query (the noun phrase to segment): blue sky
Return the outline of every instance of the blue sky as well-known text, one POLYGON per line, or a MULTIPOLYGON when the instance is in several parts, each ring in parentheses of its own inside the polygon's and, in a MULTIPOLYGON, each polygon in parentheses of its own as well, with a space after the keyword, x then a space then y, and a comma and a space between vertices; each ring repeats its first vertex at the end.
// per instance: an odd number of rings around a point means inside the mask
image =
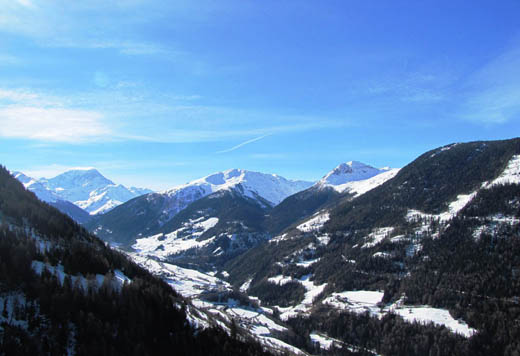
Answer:
POLYGON ((164 189, 228 168, 240 168, 280 174, 289 178, 318 179, 342 161, 359 160, 375 166, 402 167, 426 150, 454 142, 512 138, 520 134, 520 1, 304 1, 226 1, 156 1, 132 0, 104 1, 0 0, 0 164, 36 176, 52 176, 74 166, 93 166, 118 183, 164 189))

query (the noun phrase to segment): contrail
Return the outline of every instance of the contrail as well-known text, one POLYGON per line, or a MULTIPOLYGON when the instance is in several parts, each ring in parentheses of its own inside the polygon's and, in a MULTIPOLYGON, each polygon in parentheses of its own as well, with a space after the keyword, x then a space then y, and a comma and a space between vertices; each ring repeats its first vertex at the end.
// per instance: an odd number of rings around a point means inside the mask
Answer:
POLYGON ((218 154, 230 152, 242 147, 246 145, 260 140, 266 137, 271 135, 272 134, 267 134, 262 136, 248 140, 239 144, 228 149, 223 150, 215 152, 218 154))

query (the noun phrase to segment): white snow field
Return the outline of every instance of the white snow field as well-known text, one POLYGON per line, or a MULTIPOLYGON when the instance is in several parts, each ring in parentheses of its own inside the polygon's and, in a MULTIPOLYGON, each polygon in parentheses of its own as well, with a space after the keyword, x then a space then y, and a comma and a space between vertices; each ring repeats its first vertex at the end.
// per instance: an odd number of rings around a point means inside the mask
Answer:
POLYGON ((488 185, 490 187, 501 184, 520 184, 520 155, 514 155, 511 159, 506 167, 502 173, 488 185))
POLYGON ((347 291, 339 293, 334 293, 322 301, 322 303, 338 309, 345 310, 356 313, 362 313, 367 312, 372 315, 380 318, 385 314, 391 312, 400 315, 405 320, 409 322, 417 322, 425 324, 431 322, 437 325, 441 325, 446 327, 452 331, 466 337, 472 336, 477 331, 469 327, 464 321, 454 319, 447 310, 425 306, 413 306, 403 305, 402 299, 389 306, 382 307, 378 306, 383 297, 384 292, 374 291, 347 291))
POLYGON ((197 240, 202 234, 217 225, 219 219, 215 217, 205 218, 204 217, 197 219, 188 221, 179 229, 167 234, 162 233, 138 239, 132 248, 143 255, 152 255, 161 258, 177 253, 194 248, 200 248, 212 242, 214 237, 201 241, 197 240))
POLYGON ((291 282, 296 282, 301 284, 306 290, 303 300, 298 305, 287 307, 274 306, 280 311, 280 320, 286 320, 299 314, 306 314, 312 307, 314 299, 320 294, 321 294, 327 285, 327 283, 320 285, 316 285, 309 279, 313 276, 309 274, 297 279, 281 275, 269 278, 268 281, 275 284, 282 285, 291 282))
POLYGON ((316 231, 322 228, 325 223, 329 220, 329 213, 327 212, 319 212, 314 215, 314 216, 303 223, 297 226, 297 229, 303 232, 307 232, 316 231))
POLYGON ((166 262, 161 261, 136 253, 129 253, 129 256, 138 264, 152 273, 163 278, 168 283, 178 292, 183 296, 191 298, 198 297, 204 292, 209 290, 228 291, 232 290, 230 284, 214 276, 194 270, 180 267, 166 262))
POLYGON ((333 187, 335 189, 349 182, 365 180, 373 177, 388 170, 387 168, 381 169, 375 168, 358 161, 349 161, 341 164, 325 175, 316 185, 333 187))

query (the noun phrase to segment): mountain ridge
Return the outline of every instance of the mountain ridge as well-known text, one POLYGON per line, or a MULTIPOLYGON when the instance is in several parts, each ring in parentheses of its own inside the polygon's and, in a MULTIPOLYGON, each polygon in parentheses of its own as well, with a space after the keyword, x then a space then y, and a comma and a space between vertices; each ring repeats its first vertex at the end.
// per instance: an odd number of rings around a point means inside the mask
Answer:
MULTIPOLYGON (((52 204, 61 201, 57 206, 64 206, 63 201, 69 202, 84 210, 90 215, 94 215, 106 212, 123 203, 137 196, 152 192, 148 189, 138 188, 133 187, 128 188, 120 184, 116 184, 102 175, 98 170, 92 167, 86 168, 77 168, 68 170, 52 178, 46 178, 34 179, 20 172, 13 172, 16 178, 20 180, 28 189, 32 191, 42 200, 52 204)), ((85 219, 81 218, 79 220, 83 221, 85 219)), ((73 216, 80 216, 76 214, 73 216)))
MULTIPOLYGON (((434 323, 444 328, 443 336, 453 339, 442 354, 511 354, 510 350, 519 350, 518 340, 510 335, 520 332, 517 321, 520 316, 518 311, 520 234, 520 138, 500 141, 481 141, 443 146, 424 153, 401 169, 391 180, 357 197, 343 195, 334 206, 311 216, 267 242, 260 244, 224 265, 228 282, 254 296, 264 305, 279 310, 281 318, 305 335, 312 331, 385 354, 427 354, 431 346, 419 338, 428 332, 426 325, 415 330, 411 326, 403 333, 401 317, 408 322, 434 323), (391 343, 398 335, 414 341, 413 350, 404 345, 386 346, 379 341, 381 337, 391 343), (369 335, 361 343, 358 336, 361 330, 369 335), (337 333, 339 326, 350 331, 337 333), (389 329, 381 334, 382 327, 389 329)), ((437 339, 437 347, 445 342, 437 339)))
MULTIPOLYGON (((263 210, 269 210, 282 199, 313 184, 312 182, 288 180, 278 175, 262 173, 239 169, 232 169, 215 173, 159 193, 151 193, 131 200, 107 213, 97 217, 88 224, 88 228, 106 240, 114 242, 121 241, 128 242, 139 237, 161 233, 169 233, 162 228, 178 214, 191 205, 202 199, 216 199, 224 192, 232 192, 259 206, 263 210)), ((215 205, 208 200, 209 205, 215 205)))
POLYGON ((0 165, 0 319, 0 353, 7 355, 71 354, 76 355, 154 355, 169 354, 174 350, 180 354, 207 355, 208 349, 214 355, 271 355, 269 351, 251 338, 241 327, 232 323, 230 319, 225 320, 198 310, 187 300, 174 291, 168 283, 142 268, 121 253, 110 248, 103 242, 56 209, 38 199, 0 165))

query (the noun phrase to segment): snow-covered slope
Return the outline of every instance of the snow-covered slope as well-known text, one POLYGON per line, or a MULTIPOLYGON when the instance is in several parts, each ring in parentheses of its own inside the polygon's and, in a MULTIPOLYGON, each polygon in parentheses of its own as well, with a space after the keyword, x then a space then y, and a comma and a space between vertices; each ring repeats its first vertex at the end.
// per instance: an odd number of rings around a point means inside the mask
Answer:
POLYGON ((167 195, 170 199, 174 200, 178 203, 173 207, 179 211, 183 209, 192 202, 213 193, 224 190, 233 190, 240 193, 246 197, 256 200, 262 204, 266 203, 272 206, 279 204, 282 200, 291 195, 310 187, 314 183, 305 181, 297 181, 289 180, 275 174, 267 174, 239 169, 233 169, 220 172, 195 180, 184 185, 167 190, 163 194, 167 195))
POLYGON ((28 189, 35 193, 40 200, 53 203, 61 200, 70 202, 85 210, 92 215, 106 212, 119 205, 135 197, 151 192, 152 190, 136 188, 127 188, 123 185, 117 184, 106 178, 94 168, 87 168, 83 169, 75 169, 67 171, 53 178, 49 179, 44 178, 38 179, 31 178, 22 173, 18 172, 14 173, 15 177, 28 189))
POLYGON ((357 196, 361 195, 371 190, 384 183, 388 180, 392 178, 400 171, 397 167, 393 169, 385 169, 380 173, 370 178, 356 181, 347 182, 347 183, 334 186, 334 190, 335 189, 340 192, 348 192, 357 196))
POLYGON ((73 169, 65 172, 51 179, 40 179, 40 182, 46 186, 50 190, 55 192, 63 199, 71 202, 75 202, 85 200, 89 197, 91 192, 103 187, 114 185, 114 183, 103 176, 94 168, 87 168, 83 169, 73 169))
POLYGON ((43 184, 39 181, 28 176, 20 172, 13 172, 13 176, 17 179, 29 190, 36 194, 39 199, 46 202, 51 203, 57 202, 58 200, 62 200, 57 194, 50 190, 43 184))
POLYGON ((317 182, 315 186, 319 188, 325 188, 329 187, 341 193, 347 192, 348 191, 356 195, 360 195, 370 190, 383 183, 387 180, 393 178, 398 171, 398 169, 391 169, 386 167, 381 169, 375 168, 366 164, 356 161, 350 161, 341 164, 324 176, 321 180, 317 182))

